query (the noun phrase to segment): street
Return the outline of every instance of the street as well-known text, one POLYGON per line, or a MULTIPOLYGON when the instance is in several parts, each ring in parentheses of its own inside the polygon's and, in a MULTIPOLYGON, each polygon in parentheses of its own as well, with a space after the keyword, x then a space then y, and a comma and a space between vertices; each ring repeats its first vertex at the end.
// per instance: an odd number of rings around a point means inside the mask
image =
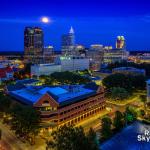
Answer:
POLYGON ((20 139, 16 137, 14 133, 11 131, 10 130, 7 125, 2 124, 1 120, 0 122, 0 129, 2 129, 2 138, 0 142, 0 150, 45 150, 45 145, 46 147, 44 140, 38 137, 36 140, 36 144, 32 146, 30 144, 26 142, 27 143, 23 143, 20 139))

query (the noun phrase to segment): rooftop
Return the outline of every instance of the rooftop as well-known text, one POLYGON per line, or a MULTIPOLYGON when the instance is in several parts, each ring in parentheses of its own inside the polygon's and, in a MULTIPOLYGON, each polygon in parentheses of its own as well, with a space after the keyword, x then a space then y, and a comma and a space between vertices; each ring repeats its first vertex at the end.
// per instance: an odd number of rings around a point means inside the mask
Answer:
POLYGON ((30 84, 40 81, 36 79, 25 79, 23 80, 17 80, 17 82, 15 83, 22 84, 30 84))
POLYGON ((13 68, 7 67, 5 68, 0 68, 0 78, 4 78, 8 76, 5 74, 9 73, 13 73, 14 72, 13 68))
POLYGON ((16 88, 13 92, 11 87, 10 95, 16 98, 17 99, 22 101, 28 104, 33 104, 37 102, 41 97, 47 93, 55 100, 61 105, 67 104, 70 103, 86 98, 86 97, 94 95, 96 93, 96 89, 98 88, 94 87, 92 90, 92 86, 78 85, 67 85, 63 86, 45 86, 47 87, 41 86, 31 86, 23 87, 20 89, 16 88))
POLYGON ((135 71, 144 71, 144 69, 139 69, 132 67, 119 67, 117 68, 112 69, 115 70, 122 70, 135 71))

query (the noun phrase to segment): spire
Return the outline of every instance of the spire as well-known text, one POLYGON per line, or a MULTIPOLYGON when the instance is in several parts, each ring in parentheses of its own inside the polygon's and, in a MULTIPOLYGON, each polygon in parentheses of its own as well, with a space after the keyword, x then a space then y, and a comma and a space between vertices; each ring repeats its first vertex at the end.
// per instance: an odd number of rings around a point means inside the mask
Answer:
POLYGON ((74 34, 74 30, 72 26, 71 27, 69 33, 72 34, 74 34))

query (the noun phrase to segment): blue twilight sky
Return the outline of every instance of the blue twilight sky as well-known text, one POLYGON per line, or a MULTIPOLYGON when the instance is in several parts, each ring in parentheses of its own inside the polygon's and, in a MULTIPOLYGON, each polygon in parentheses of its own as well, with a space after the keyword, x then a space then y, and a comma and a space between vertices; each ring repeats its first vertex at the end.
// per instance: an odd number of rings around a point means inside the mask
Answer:
POLYGON ((83 44, 88 47, 91 44, 115 45, 116 35, 124 35, 126 39, 127 43, 127 48, 130 50, 150 50, 150 0, 1 0, 0 3, 0 51, 8 50, 12 50, 16 51, 18 50, 23 51, 23 33, 25 26, 39 26, 43 28, 44 32, 45 45, 54 45, 57 50, 61 49, 60 48, 61 40, 61 35, 68 32, 70 26, 73 26, 76 36, 76 43, 83 44), (47 16, 53 21, 49 24, 44 24, 39 21, 42 16, 47 16))

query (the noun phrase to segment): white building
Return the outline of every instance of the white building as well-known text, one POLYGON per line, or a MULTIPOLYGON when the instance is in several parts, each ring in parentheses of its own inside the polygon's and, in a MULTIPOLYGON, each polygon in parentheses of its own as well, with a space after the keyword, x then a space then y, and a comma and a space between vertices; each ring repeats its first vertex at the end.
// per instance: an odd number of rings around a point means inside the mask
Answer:
POLYGON ((55 59, 55 63, 59 65, 61 65, 61 71, 71 71, 82 70, 89 69, 89 59, 84 57, 80 57, 79 55, 79 57, 71 56, 60 56, 62 57, 58 57, 55 59))
POLYGON ((147 101, 149 104, 150 100, 150 79, 146 82, 147 84, 147 101))
POLYGON ((55 72, 71 71, 82 70, 89 69, 89 59, 82 57, 58 57, 55 59, 55 63, 45 64, 36 64, 31 66, 31 74, 34 75, 38 76, 43 75, 49 75, 55 72))
POLYGON ((53 63, 49 64, 35 64, 31 66, 31 74, 34 75, 38 76, 43 75, 49 75, 55 72, 61 72, 61 65, 57 65, 53 63))

